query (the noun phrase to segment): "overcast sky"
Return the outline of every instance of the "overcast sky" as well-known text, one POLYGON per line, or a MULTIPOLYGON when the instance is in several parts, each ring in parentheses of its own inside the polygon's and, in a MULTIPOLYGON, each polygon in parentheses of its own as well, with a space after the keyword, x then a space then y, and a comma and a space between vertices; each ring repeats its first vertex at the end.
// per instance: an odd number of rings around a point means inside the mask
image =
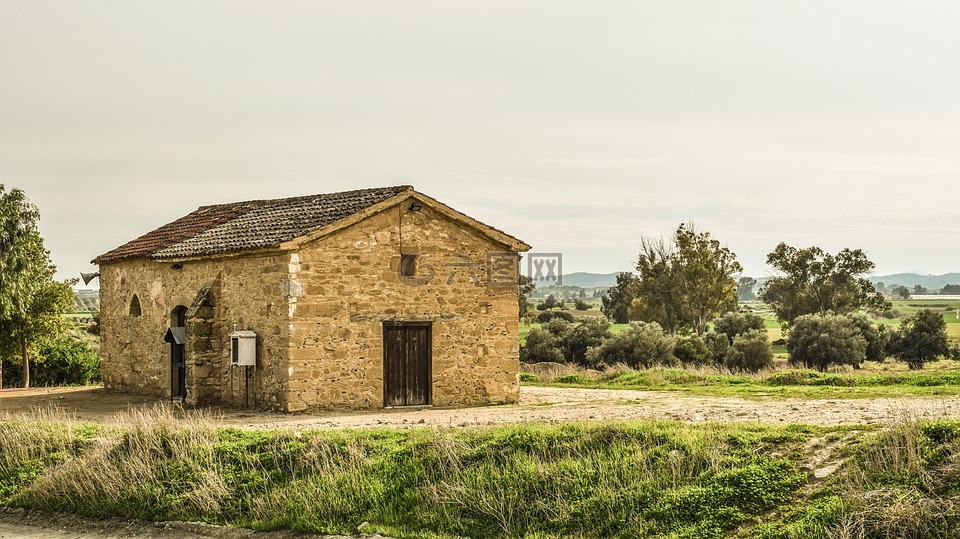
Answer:
POLYGON ((669 235, 679 222, 692 220, 730 246, 751 276, 766 276, 765 256, 780 241, 834 251, 847 246, 865 249, 881 274, 917 270, 938 274, 960 270, 957 226, 960 221, 960 3, 916 1, 692 1, 484 2, 162 1, 0 1, 0 184, 23 189, 42 212, 41 230, 63 278, 94 269, 91 258, 206 204, 406 184, 524 240, 540 252, 563 252, 565 271, 613 272, 632 268, 642 236, 669 235))

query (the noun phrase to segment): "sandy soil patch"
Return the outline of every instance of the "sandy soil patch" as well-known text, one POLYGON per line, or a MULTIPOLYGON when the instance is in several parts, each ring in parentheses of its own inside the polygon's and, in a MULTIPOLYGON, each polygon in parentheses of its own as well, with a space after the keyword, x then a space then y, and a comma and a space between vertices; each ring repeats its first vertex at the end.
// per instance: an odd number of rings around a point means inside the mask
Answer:
MULTIPOLYGON (((932 419, 960 418, 960 396, 862 399, 771 399, 764 400, 709 396, 693 396, 675 392, 562 388, 522 387, 520 404, 515 405, 463 408, 445 408, 425 407, 364 411, 324 411, 307 414, 284 414, 220 408, 209 409, 221 424, 249 428, 285 428, 304 429, 341 428, 370 428, 461 427, 526 423, 551 423, 651 418, 693 422, 710 421, 731 422, 796 423, 826 425, 887 423, 901 418, 932 419)), ((133 409, 154 406, 162 400, 109 392, 99 388, 42 388, 26 390, 0 390, 0 414, 27 412, 33 409, 55 407, 81 420, 108 422, 118 413, 133 409)))

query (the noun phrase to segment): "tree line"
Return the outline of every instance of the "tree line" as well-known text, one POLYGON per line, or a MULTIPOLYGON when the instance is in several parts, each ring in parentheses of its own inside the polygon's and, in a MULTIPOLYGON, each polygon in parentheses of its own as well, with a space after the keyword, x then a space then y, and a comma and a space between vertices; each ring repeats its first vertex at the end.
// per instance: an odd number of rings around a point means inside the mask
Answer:
MULTIPOLYGON (((738 301, 753 290, 756 280, 738 275, 743 271, 734 253, 710 234, 691 223, 681 223, 669 238, 643 238, 635 272, 622 272, 602 300, 602 312, 614 323, 632 325, 615 336, 601 322, 552 320, 541 329, 532 330, 522 351, 523 361, 566 361, 593 367, 618 362, 634 366, 685 364, 726 366, 732 370, 755 370, 769 365, 772 359, 762 317, 738 312, 738 301)), ((837 363, 858 367, 863 360, 881 360, 890 355, 907 362, 911 368, 921 368, 925 362, 950 354, 960 356, 960 349, 949 349, 943 315, 932 311, 921 311, 905 320, 896 331, 872 324, 864 312, 879 315, 890 310, 892 306, 866 277, 875 267, 862 250, 845 248, 834 255, 815 246, 800 248, 781 242, 767 255, 766 262, 775 272, 758 291, 757 298, 768 305, 787 334, 784 344, 793 362, 821 370, 837 363)))

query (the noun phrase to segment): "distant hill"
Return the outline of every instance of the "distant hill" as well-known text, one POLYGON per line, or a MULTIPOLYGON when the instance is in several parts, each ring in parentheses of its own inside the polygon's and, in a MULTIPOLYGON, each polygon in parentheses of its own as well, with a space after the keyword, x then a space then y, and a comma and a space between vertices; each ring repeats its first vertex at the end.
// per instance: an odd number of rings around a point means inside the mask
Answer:
POLYGON ((76 310, 80 311, 99 311, 100 303, 99 291, 91 289, 82 289, 78 290, 74 290, 76 310))
MULTIPOLYGON (((573 286, 585 288, 606 287, 610 287, 616 284, 616 278, 618 272, 606 274, 601 274, 581 272, 576 272, 564 275, 562 281, 564 286, 573 286)), ((544 286, 552 283, 544 282, 544 286)))
POLYGON ((913 273, 900 273, 891 275, 875 276, 868 277, 870 281, 875 284, 881 281, 888 289, 892 285, 901 285, 911 289, 918 284, 931 290, 938 290, 949 284, 960 284, 960 273, 949 273, 942 275, 924 275, 913 273))
MULTIPOLYGON (((890 275, 870 276, 869 280, 875 284, 881 282, 888 287, 892 284, 905 286, 911 288, 918 284, 931 290, 938 290, 949 284, 960 284, 960 273, 948 273, 940 276, 914 273, 899 273, 890 275)), ((576 272, 563 275, 563 285, 567 286, 587 288, 610 287, 615 285, 618 272, 600 274, 584 272, 576 272)), ((541 287, 555 285, 551 282, 544 281, 535 283, 541 287)), ((768 279, 761 276, 758 280, 758 286, 768 279)))

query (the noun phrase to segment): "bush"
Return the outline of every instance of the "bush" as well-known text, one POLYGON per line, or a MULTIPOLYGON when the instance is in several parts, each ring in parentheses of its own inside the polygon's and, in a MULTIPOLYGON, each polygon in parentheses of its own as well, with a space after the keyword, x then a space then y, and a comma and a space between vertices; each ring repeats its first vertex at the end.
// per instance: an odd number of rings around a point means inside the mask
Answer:
POLYGON ((726 334, 716 333, 711 332, 704 335, 704 341, 710 353, 713 364, 720 365, 724 363, 727 353, 732 343, 726 334))
MULTIPOLYGON (((587 358, 587 353, 592 348, 599 347, 607 339, 611 337, 609 322, 605 319, 597 318, 588 318, 574 324, 566 324, 566 328, 559 337, 559 345, 565 359, 569 362, 587 366, 591 365, 587 358)), ((560 322, 555 319, 550 325, 560 322)))
POLYGON ((579 311, 585 311, 590 309, 590 304, 581 299, 576 299, 574 303, 574 308, 579 311))
POLYGON ((766 329, 753 329, 736 336, 725 358, 724 365, 732 371, 743 372, 756 372, 773 365, 773 355, 769 345, 766 329))
POLYGON ((947 338, 946 323, 941 314, 928 309, 922 309, 904 321, 891 341, 890 346, 893 355, 899 359, 908 363, 910 369, 921 369, 925 363, 950 354, 947 338))
POLYGON ((559 347, 557 338, 550 332, 544 329, 534 328, 530 332, 526 340, 526 344, 520 348, 520 361, 527 363, 532 363, 548 361, 551 362, 563 362, 563 355, 559 347))
POLYGON ((675 346, 675 338, 665 333, 660 325, 654 322, 634 322, 620 333, 607 340, 599 347, 592 350, 588 355, 588 359, 595 364, 600 363, 611 365, 618 363, 623 363, 633 368, 647 368, 660 365, 667 366, 673 365, 677 362, 673 354, 675 346))
POLYGON ((889 333, 885 326, 879 326, 875 325, 863 314, 856 313, 845 315, 859 331, 864 338, 867 345, 865 354, 866 360, 881 362, 886 358, 889 338, 889 333))
MULTIPOLYGON (((31 367, 31 386, 40 387, 78 385, 86 385, 100 381, 100 362, 97 352, 85 342, 69 336, 61 336, 49 342, 39 352, 39 358, 33 361, 31 367)), ((5 362, 3 374, 3 382, 5 386, 18 386, 22 384, 22 369, 5 362)))
POLYGON ((576 318, 570 313, 561 311, 553 313, 553 318, 563 320, 567 322, 575 322, 576 318))
POLYGON ((553 319, 554 313, 552 312, 540 312, 536 317, 536 321, 542 324, 545 324, 549 322, 553 319))
POLYGON ((786 346, 792 363, 801 363, 806 367, 824 371, 831 365, 851 365, 858 368, 866 356, 867 342, 856 325, 847 316, 831 314, 808 314, 796 318, 789 330, 786 346))
POLYGON ((713 357, 711 352, 704 340, 694 334, 689 336, 682 336, 677 338, 674 352, 674 356, 684 365, 700 366, 707 365, 713 362, 713 357))
POLYGON ((731 343, 738 336, 752 330, 762 330, 765 328, 764 319, 760 316, 752 313, 740 312, 728 312, 713 322, 714 326, 714 330, 718 333, 726 335, 731 343))

